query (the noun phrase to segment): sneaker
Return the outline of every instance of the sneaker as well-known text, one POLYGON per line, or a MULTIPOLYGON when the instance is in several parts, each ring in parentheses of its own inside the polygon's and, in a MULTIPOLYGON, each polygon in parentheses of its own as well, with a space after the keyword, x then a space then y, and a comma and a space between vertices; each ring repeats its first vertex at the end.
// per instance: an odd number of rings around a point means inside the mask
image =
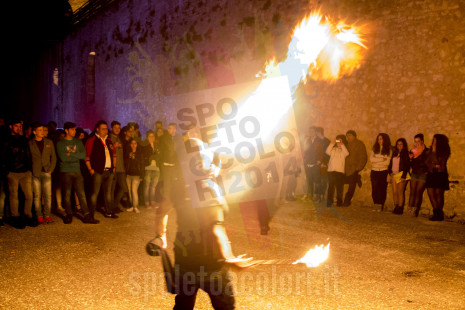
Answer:
POLYGON ((139 209, 136 207, 134 207, 134 212, 136 213, 140 213, 139 209))
POLYGON ((53 224, 54 222, 54 221, 50 216, 46 216, 48 217, 45 217, 45 223, 48 224, 53 224))
POLYGON ((135 210, 133 209, 135 208, 131 207, 125 210, 128 212, 132 212, 135 210))
POLYGON ((41 216, 39 216, 38 219, 38 223, 41 224, 47 224, 44 222, 44 218, 41 216))

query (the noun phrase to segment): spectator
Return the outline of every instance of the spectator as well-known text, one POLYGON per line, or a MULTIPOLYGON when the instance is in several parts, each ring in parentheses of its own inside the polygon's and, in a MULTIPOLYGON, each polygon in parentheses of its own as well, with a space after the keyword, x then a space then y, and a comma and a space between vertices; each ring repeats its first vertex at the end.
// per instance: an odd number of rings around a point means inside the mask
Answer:
MULTIPOLYGON (((5 166, 2 164, 0 164, 0 227, 4 226, 4 222, 3 220, 5 213, 5 207, 6 193, 8 186, 8 182, 6 176, 5 166)), ((5 141, 9 134, 9 128, 5 123, 5 119, 2 117, 0 117, 0 147, 3 147, 0 151, 0 162, 4 163, 4 155, 3 148, 5 141)))
POLYGON ((429 219, 432 221, 444 221, 444 216, 443 208, 444 204, 444 191, 449 190, 449 183, 447 167, 447 162, 451 152, 448 137, 442 134, 434 134, 432 144, 426 159, 426 164, 428 171, 426 181, 426 188, 433 210, 433 216, 429 219))
POLYGON ((418 216, 421 206, 426 183, 426 175, 428 168, 426 165, 426 161, 428 150, 424 143, 424 135, 420 133, 414 136, 414 146, 409 152, 411 171, 410 191, 408 213, 416 217, 418 216))
POLYGON ((138 208, 139 204, 138 189, 141 181, 143 180, 145 171, 145 167, 143 149, 138 146, 136 139, 132 139, 130 143, 131 150, 127 153, 127 157, 124 159, 125 163, 127 185, 129 190, 129 194, 132 207, 128 208, 127 211, 130 212, 134 211, 136 213, 140 212, 138 208))
POLYGON ((97 200, 101 188, 103 188, 103 192, 105 209, 103 213, 106 218, 111 218, 116 219, 119 217, 113 212, 112 197, 112 186, 116 161, 116 152, 113 143, 109 137, 107 123, 101 119, 95 126, 95 134, 88 139, 85 146, 86 152, 86 165, 92 178, 92 189, 90 199, 90 209, 93 214, 97 208, 97 200))
POLYGON ((144 149, 145 172, 144 183, 144 199, 146 207, 149 208, 156 205, 156 201, 155 197, 156 193, 156 188, 160 174, 159 163, 159 154, 160 154, 158 138, 155 135, 155 131, 149 130, 146 134, 147 139, 146 141, 146 145, 144 149))
POLYGON ((389 165, 388 170, 390 177, 392 187, 393 199, 395 207, 394 208, 393 213, 399 215, 403 214, 405 197, 405 191, 407 183, 410 178, 409 172, 410 170, 410 160, 408 154, 408 146, 406 140, 403 138, 401 138, 396 141, 396 146, 393 152, 389 165))
POLYGON ((155 126, 156 124, 156 131, 158 131, 158 129, 161 129, 165 135, 169 133, 168 132, 167 130, 163 128, 163 124, 162 121, 156 121, 155 126))
POLYGON ((76 129, 76 138, 80 140, 85 144, 86 141, 89 136, 88 133, 82 128, 80 127, 76 129))
MULTIPOLYGON (((62 190, 61 186, 60 173, 59 169, 56 169, 52 174, 52 190, 55 194, 54 198, 52 195, 52 200, 55 199, 56 209, 56 211, 62 214, 66 212, 62 205, 62 190)), ((54 141, 55 147, 56 152, 57 150, 57 143, 62 139, 63 139, 66 134, 64 130, 62 129, 58 129, 55 133, 54 138, 55 136, 55 140, 48 138, 53 141, 54 141)), ((49 127, 45 126, 44 125, 44 138, 48 128, 49 127)))
POLYGON ((112 186, 113 208, 114 212, 122 211, 119 206, 120 202, 123 197, 128 195, 128 190, 126 178, 126 174, 124 160, 124 155, 123 146, 122 142, 120 138, 121 128, 121 124, 117 121, 113 121, 111 124, 111 130, 110 137, 113 142, 116 152, 116 160, 115 175, 115 179, 112 186))
POLYGON ((79 199, 81 209, 84 214, 83 223, 96 224, 100 222, 94 218, 94 214, 88 209, 84 188, 84 180, 80 170, 80 160, 85 158, 86 154, 83 143, 78 139, 75 138, 76 130, 76 124, 67 121, 64 125, 64 131, 66 132, 66 136, 57 143, 57 151, 59 160, 60 176, 64 197, 63 201, 66 212, 64 219, 64 224, 71 224, 73 217, 73 212, 71 206, 71 187, 73 187, 79 199))
POLYGON ((392 148, 389 136, 385 133, 378 133, 376 140, 370 153, 371 170, 370 177, 372 185, 372 197, 374 205, 374 210, 379 212, 383 211, 386 199, 387 193, 387 184, 388 170, 390 159, 392 155, 391 150, 392 148))
POLYGON ((137 144, 141 144, 142 139, 141 138, 141 134, 139 128, 139 124, 135 122, 130 122, 126 125, 131 128, 132 128, 133 132, 133 134, 132 138, 137 140, 136 141, 139 143, 137 144))
POLYGON ((47 132, 46 130, 47 135, 46 137, 51 140, 55 142, 55 144, 58 140, 57 139, 57 123, 54 121, 49 121, 47 125, 47 132))
POLYGON ((49 224, 54 222, 51 216, 52 183, 52 174, 56 166, 57 158, 55 149, 52 139, 44 138, 43 125, 38 123, 37 123, 32 126, 32 131, 35 138, 29 141, 29 146, 32 158, 32 172, 33 190, 34 202, 37 219, 39 224, 49 224), (44 208, 42 212, 42 198, 44 202, 44 208))
POLYGON ((357 135, 354 130, 350 130, 346 132, 347 142, 348 140, 347 148, 350 154, 346 157, 345 170, 346 180, 348 184, 348 189, 344 198, 344 206, 350 206, 354 194, 357 184, 360 188, 362 186, 361 179, 359 172, 365 167, 367 160, 367 155, 366 148, 363 142, 357 139, 357 135))
MULTIPOLYGON (((320 201, 324 201, 323 200, 325 196, 328 184, 328 170, 329 156, 324 152, 323 157, 319 170, 320 176, 320 184, 319 189, 320 201)), ((317 137, 319 138, 322 145, 323 149, 325 151, 329 144, 330 144, 330 140, 324 136, 324 130, 321 126, 316 128, 317 133, 317 137)))
POLYGON ((122 129, 122 133, 123 139, 122 143, 123 147, 123 155, 125 159, 127 155, 128 154, 126 153, 130 151, 130 142, 133 138, 134 140, 134 130, 132 127, 128 126, 124 126, 122 129))
POLYGON ((23 229, 27 225, 33 227, 38 225, 32 217, 32 205, 33 201, 32 184, 32 160, 27 138, 21 135, 22 126, 20 119, 13 119, 10 123, 10 134, 6 139, 3 146, 3 157, 2 165, 4 165, 4 170, 7 174, 9 193, 10 207, 12 216, 11 221, 12 226, 19 229, 23 229), (18 190, 20 185, 25 197, 24 210, 25 222, 20 218, 18 190))
POLYGON ((23 126, 23 134, 26 139, 29 140, 32 138, 33 125, 30 123, 25 123, 23 126))
POLYGON ((346 159, 349 154, 346 146, 347 142, 344 135, 338 135, 335 140, 329 144, 326 150, 326 154, 330 156, 328 167, 329 177, 329 183, 327 199, 327 207, 333 207, 334 191, 336 188, 336 194, 337 206, 343 206, 342 200, 343 196, 344 174, 345 169, 346 159))
POLYGON ((53 143, 55 143, 57 142, 49 138, 49 133, 48 135, 49 131, 47 130, 49 130, 47 126, 44 126, 43 129, 44 134, 44 138, 47 138, 55 142, 53 143))
POLYGON ((305 142, 304 150, 304 154, 303 158, 307 182, 307 199, 312 200, 319 201, 320 197, 320 189, 319 187, 321 183, 320 168, 321 163, 324 161, 324 152, 323 147, 321 141, 317 136, 316 126, 311 126, 309 129, 308 136, 305 142))

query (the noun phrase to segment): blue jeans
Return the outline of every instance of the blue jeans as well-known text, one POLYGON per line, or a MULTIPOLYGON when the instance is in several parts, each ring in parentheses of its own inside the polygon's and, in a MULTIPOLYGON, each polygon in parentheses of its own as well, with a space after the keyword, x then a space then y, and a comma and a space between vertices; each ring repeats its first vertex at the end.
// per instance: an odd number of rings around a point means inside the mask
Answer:
POLYGON ((144 200, 146 205, 153 204, 154 204, 156 200, 155 197, 156 193, 156 189, 158 182, 160 174, 160 171, 156 170, 145 170, 144 185, 144 200))
POLYGON ((60 177, 62 192, 62 202, 67 214, 71 216, 73 212, 71 206, 71 188, 73 187, 76 194, 78 198, 81 209, 85 215, 89 213, 84 187, 84 178, 80 172, 68 172, 64 173, 60 173, 60 177))
POLYGON ((51 206, 52 192, 51 194, 52 187, 51 174, 42 171, 39 177, 33 176, 33 188, 34 204, 37 217, 49 217, 51 214, 51 206), (42 213, 42 196, 44 200, 44 208, 42 213))
POLYGON ((124 172, 116 172, 115 175, 115 179, 112 185, 112 192, 113 202, 114 208, 118 208, 118 206, 120 202, 124 195, 128 195, 128 189, 126 179, 126 173, 124 172))
POLYGON ((130 200, 132 205, 132 207, 138 207, 139 205, 138 189, 140 184, 140 176, 135 176, 127 175, 126 178, 129 191, 130 200))
POLYGON ((105 213, 112 213, 112 187, 114 175, 109 171, 105 171, 101 174, 95 172, 92 176, 92 190, 90 198, 90 211, 93 215, 97 207, 97 201, 99 193, 101 188, 103 188, 103 192, 105 208, 105 213))

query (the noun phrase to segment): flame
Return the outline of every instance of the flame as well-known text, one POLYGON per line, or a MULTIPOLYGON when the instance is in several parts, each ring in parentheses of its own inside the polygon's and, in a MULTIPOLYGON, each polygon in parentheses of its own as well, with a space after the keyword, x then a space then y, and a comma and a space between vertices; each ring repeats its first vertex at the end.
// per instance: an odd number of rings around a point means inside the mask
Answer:
POLYGON ((364 43, 365 40, 361 37, 362 27, 349 26, 342 22, 335 25, 331 23, 328 17, 323 18, 319 11, 315 11, 303 19, 295 28, 293 32, 286 59, 278 64, 274 58, 266 63, 263 76, 268 77, 275 77, 280 74, 288 76, 291 88, 295 87, 302 79, 305 83, 307 75, 311 75, 314 80, 322 80, 333 82, 343 76, 351 73, 361 65, 363 58, 363 49, 367 49, 364 43))
POLYGON ((304 263, 308 267, 316 267, 318 266, 325 261, 326 261, 329 255, 329 249, 330 245, 329 243, 324 247, 323 245, 317 246, 314 247, 316 248, 311 249, 301 258, 292 264, 304 263))

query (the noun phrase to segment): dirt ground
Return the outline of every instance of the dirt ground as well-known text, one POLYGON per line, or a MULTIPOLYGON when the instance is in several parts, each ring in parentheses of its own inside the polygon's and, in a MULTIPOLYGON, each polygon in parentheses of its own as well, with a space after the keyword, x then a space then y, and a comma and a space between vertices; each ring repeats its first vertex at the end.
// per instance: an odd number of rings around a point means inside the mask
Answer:
MULTIPOLYGON (((415 218, 371 211, 368 207, 353 205, 347 208, 327 208, 323 205, 297 201, 270 209, 272 214, 271 229, 267 236, 260 235, 258 223, 252 214, 241 212, 237 206, 232 205, 226 219, 228 233, 236 254, 246 254, 257 259, 280 259, 281 264, 261 265, 232 275, 237 309, 465 309, 465 225, 451 222, 431 222, 426 218, 415 218), (319 267, 309 268, 301 264, 290 264, 316 245, 331 243, 329 259, 319 267)), ((65 225, 57 216, 55 224, 17 230, 7 225, 0 228, 0 258, 1 270, 0 293, 0 309, 172 309, 175 296, 165 292, 160 258, 146 255, 144 246, 153 236, 154 209, 141 208, 141 214, 125 213, 117 220, 95 216, 102 222, 97 225, 86 225, 75 218, 71 225, 65 225)), ((212 309, 208 295, 199 291, 195 309, 212 309)), ((172 241, 175 224, 171 220, 168 238, 172 241)))

